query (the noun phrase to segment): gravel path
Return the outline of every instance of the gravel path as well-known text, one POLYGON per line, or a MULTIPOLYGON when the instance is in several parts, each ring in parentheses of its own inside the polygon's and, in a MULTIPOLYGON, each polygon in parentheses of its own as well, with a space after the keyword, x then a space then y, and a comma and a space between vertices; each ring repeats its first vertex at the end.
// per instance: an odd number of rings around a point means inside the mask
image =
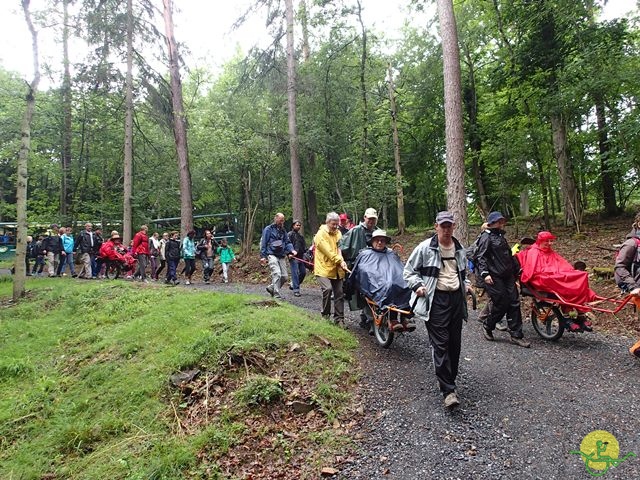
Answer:
MULTIPOLYGON (((370 336, 357 326, 356 314, 348 322, 348 328, 359 338, 365 413, 357 446, 360 453, 353 462, 341 465, 341 479, 486 479, 503 478, 534 479, 574 479, 591 478, 579 456, 568 452, 579 449, 582 438, 593 430, 608 430, 618 439, 621 457, 631 451, 638 455, 609 470, 603 478, 640 479, 640 363, 627 353, 633 339, 599 334, 565 334, 559 342, 545 342, 536 335, 529 322, 525 320, 525 335, 533 344, 529 350, 509 344, 507 333, 496 332, 496 342, 486 342, 481 335, 475 311, 463 330, 463 347, 458 385, 462 405, 451 413, 444 409, 433 370, 426 329, 420 324, 416 331, 396 339, 389 350, 381 349, 370 336)), ((287 289, 285 299, 301 307, 319 311, 320 291, 311 283, 297 299, 287 289)), ((264 286, 241 284, 215 284, 196 287, 228 292, 266 294, 264 286)))

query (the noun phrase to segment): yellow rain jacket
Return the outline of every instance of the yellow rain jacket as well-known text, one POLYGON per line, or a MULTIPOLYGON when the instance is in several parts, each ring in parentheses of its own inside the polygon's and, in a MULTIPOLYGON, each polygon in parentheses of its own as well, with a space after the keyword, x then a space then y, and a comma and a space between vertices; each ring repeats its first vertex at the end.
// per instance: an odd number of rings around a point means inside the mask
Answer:
POLYGON ((321 226, 314 238, 315 247, 314 264, 314 275, 331 279, 339 279, 344 278, 345 274, 340 265, 343 260, 340 249, 338 247, 338 243, 342 237, 341 233, 337 228, 334 232, 330 232, 326 224, 321 226))

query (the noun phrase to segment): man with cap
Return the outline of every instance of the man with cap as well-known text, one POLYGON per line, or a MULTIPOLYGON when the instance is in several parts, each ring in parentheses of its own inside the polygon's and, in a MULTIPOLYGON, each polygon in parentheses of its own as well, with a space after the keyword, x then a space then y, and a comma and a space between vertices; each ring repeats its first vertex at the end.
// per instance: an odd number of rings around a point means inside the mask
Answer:
POLYGON ((342 213, 339 215, 340 221, 338 228, 343 236, 351 229, 355 226, 350 222, 350 221, 349 217, 347 213, 342 213))
MULTIPOLYGON (((367 247, 370 243, 373 232, 376 228, 378 216, 377 211, 373 208, 367 208, 364 213, 363 221, 348 231, 342 238, 339 245, 342 255, 350 270, 353 265, 358 254, 367 247)), ((360 310, 364 308, 366 303, 361 294, 356 294, 349 302, 350 310, 360 310)), ((367 317, 363 312, 361 315, 360 325, 364 328, 368 328, 369 324, 367 317)))
POLYGON ((447 211, 437 213, 435 224, 436 234, 420 243, 412 252, 404 268, 403 276, 412 292, 411 304, 416 317, 423 319, 427 328, 432 349, 435 372, 444 400, 445 407, 450 408, 458 406, 460 402, 456 390, 456 379, 458 371, 461 348, 462 325, 468 316, 465 294, 471 288, 466 278, 467 263, 464 248, 453 235, 455 224, 453 214, 447 211))
POLYGON ((305 264, 301 261, 306 250, 306 244, 304 236, 300 232, 302 225, 300 220, 295 219, 292 224, 292 230, 287 234, 290 241, 296 254, 296 255, 289 258, 291 273, 291 287, 296 297, 300 297, 300 285, 304 280, 306 273, 306 269, 305 264))
POLYGON ((512 255, 511 249, 505 237, 504 227, 507 223, 505 218, 498 210, 490 213, 487 219, 488 233, 481 236, 478 242, 477 256, 478 260, 478 273, 482 279, 492 303, 491 313, 487 316, 483 324, 483 335, 486 340, 490 341, 494 340, 493 332, 501 318, 506 314, 508 327, 512 343, 525 348, 530 347, 530 343, 525 340, 522 329, 522 318, 519 295, 516 284, 516 278, 518 271, 518 267, 512 255))

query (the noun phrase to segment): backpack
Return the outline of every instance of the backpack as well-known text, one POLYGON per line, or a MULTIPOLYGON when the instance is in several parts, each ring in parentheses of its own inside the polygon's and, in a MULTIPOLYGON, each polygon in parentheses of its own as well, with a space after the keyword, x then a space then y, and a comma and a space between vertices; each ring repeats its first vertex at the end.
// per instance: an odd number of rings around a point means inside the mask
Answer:
MULTIPOLYGON (((633 237, 636 243, 636 253, 629 270, 631 274, 634 278, 640 267, 640 237, 633 237)), ((615 254, 614 262, 616 262, 620 252, 622 245, 619 247, 615 254)))
POLYGON ((487 232, 486 230, 483 230, 478 236, 474 242, 465 250, 465 255, 468 263, 469 271, 475 273, 475 269, 478 264, 478 259, 477 254, 479 245, 478 243, 483 234, 487 232))
POLYGON ((312 272, 313 272, 314 268, 315 246, 315 244, 312 244, 304 253, 302 258, 306 263, 304 264, 307 269, 308 270, 312 272))

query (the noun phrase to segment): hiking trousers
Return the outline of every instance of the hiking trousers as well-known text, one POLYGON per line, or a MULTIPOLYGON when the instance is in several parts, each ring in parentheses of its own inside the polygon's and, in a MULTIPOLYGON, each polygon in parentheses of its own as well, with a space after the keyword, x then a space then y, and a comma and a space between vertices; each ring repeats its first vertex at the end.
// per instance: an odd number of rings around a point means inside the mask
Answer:
POLYGON ((493 331, 497 323, 506 315, 508 327, 511 336, 517 338, 523 338, 522 323, 522 316, 520 306, 520 301, 514 277, 510 277, 504 278, 492 275, 493 285, 486 284, 486 290, 490 297, 493 305, 490 313, 484 321, 484 328, 488 331, 493 331))
POLYGON ((436 290, 431 305, 429 319, 426 324, 432 349, 433 364, 440 389, 444 396, 456 390, 455 381, 458 373, 459 361, 461 349, 461 340, 465 298, 462 288, 452 292, 436 290))

